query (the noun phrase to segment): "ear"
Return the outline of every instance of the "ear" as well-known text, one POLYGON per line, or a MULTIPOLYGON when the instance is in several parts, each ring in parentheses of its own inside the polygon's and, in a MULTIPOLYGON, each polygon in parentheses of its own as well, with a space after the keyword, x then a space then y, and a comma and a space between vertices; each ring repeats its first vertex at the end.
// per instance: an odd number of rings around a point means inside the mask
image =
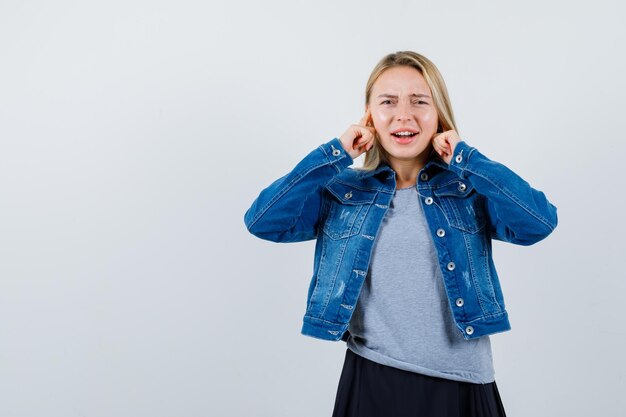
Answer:
MULTIPOLYGON (((367 126, 374 126, 373 123, 373 119, 371 113, 370 116, 369 120, 367 124, 367 126)), ((365 112, 367 112, 370 108, 369 104, 366 104, 365 107, 365 112)))

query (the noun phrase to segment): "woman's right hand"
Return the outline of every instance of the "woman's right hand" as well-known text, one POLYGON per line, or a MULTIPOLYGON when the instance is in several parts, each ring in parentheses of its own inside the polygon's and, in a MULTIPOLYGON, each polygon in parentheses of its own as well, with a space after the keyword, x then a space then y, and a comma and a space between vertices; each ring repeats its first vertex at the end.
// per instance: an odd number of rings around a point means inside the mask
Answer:
POLYGON ((359 123, 351 125, 339 139, 345 151, 354 159, 355 159, 366 151, 370 150, 374 144, 375 136, 375 129, 371 123, 371 114, 369 108, 368 108, 359 123))

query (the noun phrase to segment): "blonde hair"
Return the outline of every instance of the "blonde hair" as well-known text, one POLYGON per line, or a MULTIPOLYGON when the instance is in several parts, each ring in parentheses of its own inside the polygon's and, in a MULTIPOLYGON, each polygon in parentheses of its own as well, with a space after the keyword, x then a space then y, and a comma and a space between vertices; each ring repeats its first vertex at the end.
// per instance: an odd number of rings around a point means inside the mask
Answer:
MULTIPOLYGON (((453 111, 444 80, 436 66, 429 59, 422 55, 411 51, 400 51, 398 52, 389 54, 380 60, 371 73, 366 85, 365 96, 365 104, 368 105, 374 83, 383 72, 393 67, 402 66, 408 66, 416 69, 423 76, 431 91, 434 103, 438 116, 438 126, 437 133, 452 129, 458 132, 454 119, 453 111)), ((380 140, 377 133, 374 143, 374 145, 370 150, 366 152, 363 166, 358 169, 365 170, 373 170, 379 167, 381 163, 388 163, 387 153, 380 144, 380 140)))

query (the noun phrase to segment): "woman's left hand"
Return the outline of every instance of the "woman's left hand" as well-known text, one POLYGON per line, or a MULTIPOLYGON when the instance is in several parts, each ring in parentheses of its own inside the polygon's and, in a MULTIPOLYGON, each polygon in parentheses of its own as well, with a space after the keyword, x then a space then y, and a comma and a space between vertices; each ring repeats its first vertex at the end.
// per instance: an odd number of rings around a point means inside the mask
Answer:
POLYGON ((450 130, 433 135, 432 140, 433 148, 444 160, 448 164, 450 164, 454 150, 456 146, 461 140, 455 130, 450 130))

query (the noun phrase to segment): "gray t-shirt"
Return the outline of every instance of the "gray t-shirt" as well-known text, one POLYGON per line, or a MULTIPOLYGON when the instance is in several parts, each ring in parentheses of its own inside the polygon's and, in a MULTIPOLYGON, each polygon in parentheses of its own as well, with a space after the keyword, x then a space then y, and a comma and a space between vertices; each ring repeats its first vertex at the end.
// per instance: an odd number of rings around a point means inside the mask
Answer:
POLYGON ((347 340, 347 347, 357 354, 378 363, 414 372, 453 380, 477 383, 494 382, 494 372, 489 335, 466 341, 454 322, 445 290, 436 252, 418 196, 417 187, 397 189, 383 222, 373 249, 371 263, 349 326, 350 336, 347 340))

